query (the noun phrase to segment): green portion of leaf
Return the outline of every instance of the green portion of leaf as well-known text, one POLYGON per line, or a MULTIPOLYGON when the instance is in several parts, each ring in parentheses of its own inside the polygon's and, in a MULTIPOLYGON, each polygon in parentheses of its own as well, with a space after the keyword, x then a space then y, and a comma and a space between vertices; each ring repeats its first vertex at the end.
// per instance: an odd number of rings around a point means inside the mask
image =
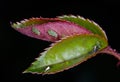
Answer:
POLYGON ((95 56, 96 52, 98 52, 104 48, 108 45, 106 40, 97 35, 93 35, 89 34, 90 35, 78 35, 67 37, 67 38, 60 41, 54 44, 49 48, 48 47, 47 51, 43 52, 37 59, 25 72, 25 73, 27 72, 34 73, 49 74, 59 72, 72 67, 86 60, 91 57, 95 56))
POLYGON ((70 15, 70 16, 65 15, 63 16, 59 16, 59 18, 65 20, 76 23, 77 24, 84 27, 85 28, 86 28, 95 34, 97 34, 105 38, 106 38, 107 41, 107 38, 105 33, 100 26, 93 21, 92 21, 88 19, 84 19, 83 17, 70 15))

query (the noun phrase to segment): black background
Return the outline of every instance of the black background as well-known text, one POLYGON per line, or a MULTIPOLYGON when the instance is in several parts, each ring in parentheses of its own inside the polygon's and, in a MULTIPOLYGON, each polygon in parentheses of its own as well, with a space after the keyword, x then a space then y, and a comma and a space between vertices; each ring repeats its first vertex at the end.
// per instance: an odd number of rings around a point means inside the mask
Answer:
POLYGON ((102 55, 100 54, 97 56, 71 69, 67 70, 63 72, 52 75, 47 75, 41 76, 43 75, 29 74, 22 74, 23 71, 33 62, 36 57, 38 57, 38 54, 43 51, 44 48, 48 47, 51 44, 49 43, 41 40, 37 40, 26 36, 19 33, 12 29, 10 25, 10 22, 14 22, 22 20, 26 18, 37 17, 41 17, 39 16, 46 17, 54 17, 66 14, 67 15, 71 14, 76 15, 80 15, 86 18, 88 18, 95 21, 96 22, 105 30, 109 40, 109 44, 119 52, 120 52, 119 41, 120 43, 119 36, 119 21, 120 17, 119 14, 120 8, 120 3, 116 1, 90 1, 70 0, 63 1, 55 0, 57 1, 48 0, 50 1, 42 0, 37 1, 35 0, 18 0, 14 1, 10 0, 1 0, 0 3, 0 76, 0 82, 11 81, 19 81, 24 82, 22 81, 31 82, 45 82, 50 81, 55 82, 59 81, 64 82, 112 82, 120 82, 120 67, 116 67, 118 60, 111 56, 106 54, 102 55))

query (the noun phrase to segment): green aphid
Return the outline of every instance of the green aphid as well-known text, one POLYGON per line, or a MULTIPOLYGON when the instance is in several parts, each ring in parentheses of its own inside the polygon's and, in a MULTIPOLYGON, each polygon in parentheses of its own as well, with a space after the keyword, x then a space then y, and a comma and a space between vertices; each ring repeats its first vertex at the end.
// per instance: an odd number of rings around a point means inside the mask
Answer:
POLYGON ((52 36, 56 38, 58 37, 58 34, 54 31, 50 29, 49 31, 48 29, 48 33, 51 37, 52 36))
POLYGON ((37 28, 33 27, 32 28, 32 32, 36 34, 36 35, 40 35, 40 32, 37 28))

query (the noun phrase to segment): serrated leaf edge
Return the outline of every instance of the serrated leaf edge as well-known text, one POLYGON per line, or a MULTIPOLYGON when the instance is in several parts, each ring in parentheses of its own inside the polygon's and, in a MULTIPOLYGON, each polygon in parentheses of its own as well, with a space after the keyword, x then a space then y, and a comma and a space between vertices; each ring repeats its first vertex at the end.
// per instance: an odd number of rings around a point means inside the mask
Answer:
MULTIPOLYGON (((62 41, 67 39, 68 38, 76 36, 85 35, 93 35, 101 38, 102 39, 106 40, 106 39, 102 37, 97 35, 98 34, 78 34, 74 35, 68 36, 61 38, 60 40, 53 42, 55 43, 50 44, 50 46, 49 47, 44 49, 45 51, 40 53, 38 57, 34 59, 36 60, 34 61, 37 61, 40 56, 46 54, 52 47, 56 45, 62 41)), ((85 61, 86 61, 91 58, 95 56, 97 55, 95 54, 97 54, 101 51, 107 47, 104 48, 100 50, 95 53, 93 53, 93 55, 89 57, 85 57, 87 58, 81 62, 79 62, 74 65, 69 67, 62 70, 60 70, 56 72, 44 73, 40 73, 36 72, 26 71, 27 69, 22 73, 26 73, 39 74, 43 74, 41 75, 49 74, 53 74, 58 73, 63 71, 74 67, 85 61)), ((31 63, 31 64, 28 68, 32 66, 34 63, 35 62, 31 63)))
MULTIPOLYGON (((14 28, 21 28, 23 27, 18 27, 23 25, 27 22, 33 22, 37 20, 42 20, 46 21, 44 20, 49 21, 47 20, 52 21, 60 21, 60 19, 56 18, 47 18, 39 17, 41 18, 35 17, 31 17, 33 18, 25 19, 24 19, 19 22, 11 23, 11 26, 14 28)), ((61 19, 61 21, 62 21, 62 20, 61 19)), ((38 24, 39 24, 39 23, 38 22, 38 24)), ((33 25, 34 25, 34 24, 33 23, 33 25)), ((27 26, 26 25, 26 27, 27 27, 27 26)))
MULTIPOLYGON (((106 40, 108 40, 107 36, 105 32, 100 25, 95 22, 94 21, 87 18, 86 20, 84 17, 77 15, 78 16, 72 15, 63 15, 61 16, 57 16, 58 18, 62 18, 67 17, 67 18, 71 17, 74 18, 78 18, 85 21, 87 20, 88 22, 93 24, 98 27, 99 27, 99 28, 103 33, 105 36, 106 40)), ((75 24, 76 24, 76 23, 75 22, 75 24)))

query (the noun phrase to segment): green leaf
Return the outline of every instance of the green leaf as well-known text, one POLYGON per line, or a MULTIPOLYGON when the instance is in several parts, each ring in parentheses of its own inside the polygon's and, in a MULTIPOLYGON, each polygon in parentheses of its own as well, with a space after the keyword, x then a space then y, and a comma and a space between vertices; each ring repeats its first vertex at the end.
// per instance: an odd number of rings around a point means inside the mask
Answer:
POLYGON ((76 16, 72 15, 68 16, 69 15, 65 15, 57 17, 63 20, 66 20, 71 22, 75 22, 74 23, 79 25, 85 28, 86 28, 95 34, 97 34, 105 38, 106 38, 107 41, 107 37, 105 33, 99 25, 93 21, 92 21, 88 19, 86 19, 80 16, 76 16))
POLYGON ((106 40, 105 39, 100 37, 101 36, 90 34, 86 34, 82 35, 76 35, 67 37, 51 45, 51 47, 47 49, 48 50, 42 53, 41 52, 41 56, 39 56, 35 62, 33 62, 31 66, 26 70, 25 71, 24 73, 30 73, 47 74, 51 74, 56 73, 75 66, 76 65, 77 65, 90 58, 94 56, 100 51, 106 47, 108 46, 106 45, 108 45, 106 40))

